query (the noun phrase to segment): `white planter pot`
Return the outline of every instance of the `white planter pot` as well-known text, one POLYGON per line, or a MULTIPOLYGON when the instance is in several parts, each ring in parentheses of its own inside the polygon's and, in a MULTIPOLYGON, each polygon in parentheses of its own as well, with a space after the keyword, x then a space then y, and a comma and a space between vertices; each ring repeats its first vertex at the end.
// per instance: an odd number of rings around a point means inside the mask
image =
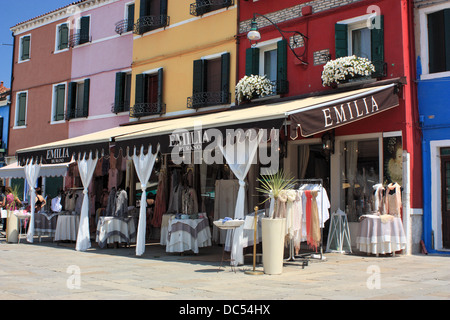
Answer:
POLYGON ((262 218, 262 250, 264 273, 269 274, 281 274, 283 269, 284 244, 285 232, 285 228, 286 218, 278 218, 274 219, 268 218, 262 218))

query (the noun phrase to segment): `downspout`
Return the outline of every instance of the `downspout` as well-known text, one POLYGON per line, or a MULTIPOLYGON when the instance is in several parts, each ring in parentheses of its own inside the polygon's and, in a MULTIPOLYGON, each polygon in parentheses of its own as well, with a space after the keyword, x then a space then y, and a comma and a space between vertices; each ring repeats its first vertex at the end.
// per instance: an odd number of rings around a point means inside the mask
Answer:
POLYGON ((10 86, 10 97, 9 108, 7 126, 8 124, 7 144, 7 148, 6 153, 9 158, 10 128, 10 124, 12 109, 13 94, 14 70, 14 58, 16 43, 16 37, 12 31, 13 42, 12 57, 11 75, 10 86))
MULTIPOLYGON (((239 81, 239 69, 240 63, 239 65, 240 57, 239 59, 240 50, 239 52, 240 46, 240 39, 239 35, 240 27, 240 0, 235 1, 237 4, 236 33, 235 37, 236 41, 236 54, 235 61, 236 59, 235 78, 235 86, 239 81)), ((235 97, 235 105, 236 103, 236 95, 235 97)), ((235 91, 234 89, 233 87, 233 91, 235 91)))

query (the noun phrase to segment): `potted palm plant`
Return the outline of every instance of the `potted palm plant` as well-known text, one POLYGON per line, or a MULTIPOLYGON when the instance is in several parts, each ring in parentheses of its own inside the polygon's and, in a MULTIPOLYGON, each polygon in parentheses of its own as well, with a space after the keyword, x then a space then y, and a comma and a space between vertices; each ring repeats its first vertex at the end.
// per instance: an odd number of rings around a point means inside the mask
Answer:
POLYGON ((262 202, 271 201, 271 209, 268 217, 262 219, 262 243, 263 263, 264 273, 269 274, 281 274, 283 267, 284 243, 286 218, 280 216, 278 204, 278 198, 283 196, 283 193, 290 189, 292 189, 294 184, 292 177, 288 177, 284 171, 279 171, 274 174, 263 175, 259 180, 260 186, 257 190, 265 195, 266 199, 262 202))

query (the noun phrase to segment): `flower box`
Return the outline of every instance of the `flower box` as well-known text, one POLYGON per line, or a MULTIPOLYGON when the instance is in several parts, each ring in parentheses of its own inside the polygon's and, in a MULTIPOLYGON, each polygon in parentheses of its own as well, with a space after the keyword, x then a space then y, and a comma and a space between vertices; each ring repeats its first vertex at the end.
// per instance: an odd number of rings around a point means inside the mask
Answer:
POLYGON ((331 86, 338 85, 341 83, 347 83, 353 81, 357 81, 364 80, 370 78, 373 72, 375 72, 375 68, 371 61, 365 58, 358 57, 354 55, 352 56, 342 57, 334 60, 328 61, 323 70, 322 74, 322 78, 323 86, 331 86))

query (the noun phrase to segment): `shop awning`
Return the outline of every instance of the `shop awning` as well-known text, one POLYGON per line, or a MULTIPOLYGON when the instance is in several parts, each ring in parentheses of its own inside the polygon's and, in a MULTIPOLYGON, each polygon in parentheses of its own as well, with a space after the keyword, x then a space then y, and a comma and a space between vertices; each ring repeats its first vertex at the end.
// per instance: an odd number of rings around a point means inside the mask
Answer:
POLYGON ((291 122, 291 131, 295 132, 299 126, 300 130, 302 136, 306 137, 354 122, 374 115, 390 109, 399 105, 398 87, 396 83, 384 86, 372 88, 366 91, 354 92, 347 96, 322 103, 306 106, 287 112, 287 114, 290 118, 291 122))
POLYGON ((290 117, 292 127, 301 126, 302 135, 307 136, 358 120, 378 113, 398 105, 398 97, 396 93, 397 84, 386 85, 326 95, 311 96, 306 98, 251 107, 243 109, 232 109, 216 113, 205 114, 118 127, 70 139, 19 150, 17 152, 19 164, 24 165, 29 159, 34 159, 44 164, 61 163, 68 162, 90 153, 96 153, 100 156, 105 154, 113 147, 117 156, 121 149, 124 155, 135 149, 139 152, 142 146, 146 151, 150 145, 155 146, 159 144, 162 153, 169 153, 176 139, 179 144, 181 136, 185 142, 195 143, 195 138, 202 137, 205 129, 217 129, 223 133, 228 129, 272 128, 279 129, 290 117))
MULTIPOLYGON (((65 176, 67 172, 69 167, 73 163, 71 162, 67 163, 46 165, 42 165, 40 171, 40 176, 45 177, 52 177, 65 176)), ((25 172, 24 167, 19 166, 17 162, 8 165, 0 168, 0 178, 4 179, 9 178, 15 179, 20 178, 25 178, 25 172)))

